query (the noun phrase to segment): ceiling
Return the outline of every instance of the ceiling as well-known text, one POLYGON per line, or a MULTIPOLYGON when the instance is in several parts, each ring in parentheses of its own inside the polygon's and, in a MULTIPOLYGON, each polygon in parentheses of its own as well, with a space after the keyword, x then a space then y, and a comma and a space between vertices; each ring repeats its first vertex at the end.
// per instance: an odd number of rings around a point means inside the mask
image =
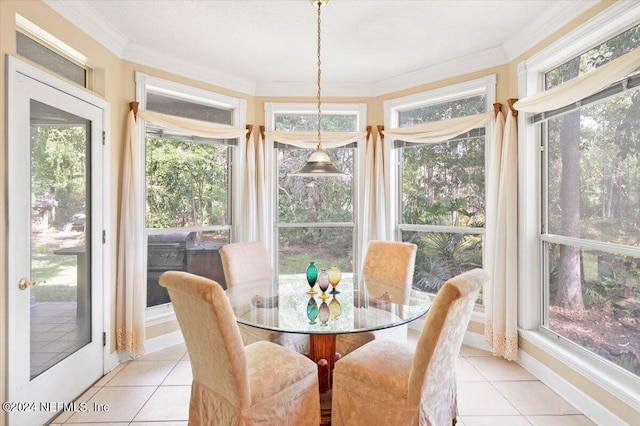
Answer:
MULTIPOLYGON (((322 10, 322 78, 323 96, 373 96, 509 62, 595 4, 598 0, 412 0, 331 0, 322 10)), ((306 0, 46 0, 47 4, 122 58, 256 96, 315 95, 316 66, 317 9, 306 0)))

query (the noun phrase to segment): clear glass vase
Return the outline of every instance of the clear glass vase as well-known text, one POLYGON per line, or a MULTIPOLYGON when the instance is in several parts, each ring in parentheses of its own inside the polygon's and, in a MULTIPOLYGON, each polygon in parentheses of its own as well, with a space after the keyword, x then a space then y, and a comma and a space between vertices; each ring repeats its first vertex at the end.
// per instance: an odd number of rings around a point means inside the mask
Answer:
POLYGON ((329 297, 326 293, 326 292, 329 287, 329 275, 326 269, 321 269, 317 282, 319 287, 322 292, 321 296, 320 297, 321 299, 325 299, 329 297))
POLYGON ((337 266, 333 266, 329 269, 328 273, 329 277, 329 281, 332 287, 330 294, 337 294, 341 293, 336 289, 336 287, 339 283, 342 277, 342 275, 340 270, 337 266))

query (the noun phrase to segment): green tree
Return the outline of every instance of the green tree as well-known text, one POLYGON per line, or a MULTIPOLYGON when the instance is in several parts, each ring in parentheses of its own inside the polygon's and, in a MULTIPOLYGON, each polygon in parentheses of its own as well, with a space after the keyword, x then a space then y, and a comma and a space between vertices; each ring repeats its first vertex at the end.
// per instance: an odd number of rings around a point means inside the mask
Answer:
POLYGON ((228 224, 228 207, 227 203, 228 185, 228 146, 163 139, 147 138, 147 184, 147 227, 158 228, 215 225, 228 224))
POLYGON ((72 216, 77 213, 86 213, 87 182, 87 128, 83 126, 64 126, 33 124, 31 128, 31 150, 32 162, 31 177, 32 193, 37 197, 43 197, 55 201, 55 207, 52 212, 51 225, 60 228, 67 224, 72 216))

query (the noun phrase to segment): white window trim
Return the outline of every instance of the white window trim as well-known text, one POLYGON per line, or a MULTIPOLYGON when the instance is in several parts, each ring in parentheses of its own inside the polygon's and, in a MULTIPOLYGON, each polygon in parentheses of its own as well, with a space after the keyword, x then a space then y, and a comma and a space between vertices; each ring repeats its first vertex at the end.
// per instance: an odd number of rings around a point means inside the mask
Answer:
MULTIPOLYGON (((485 94, 486 98, 487 111, 491 109, 496 97, 496 75, 492 74, 484 77, 444 87, 403 97, 387 100, 383 102, 385 128, 398 128, 397 116, 398 112, 413 108, 441 103, 448 101, 472 96, 476 94, 485 94)), ((396 200, 398 196, 398 176, 394 173, 399 162, 398 150, 393 149, 393 140, 386 139, 384 143, 384 166, 386 171, 385 182, 388 193, 386 208, 387 225, 387 239, 396 240, 399 234, 396 200)), ((493 122, 487 126, 487 142, 485 148, 486 168, 490 167, 488 163, 490 144, 489 135, 493 133, 493 122)))
MULTIPOLYGON (((265 171, 268 220, 270 227, 274 232, 267 232, 267 247, 272 247, 271 254, 271 262, 275 264, 276 255, 275 251, 276 243, 275 239, 277 202, 275 198, 275 179, 277 179, 277 169, 270 166, 275 164, 274 149, 274 141, 266 137, 265 144, 265 171)), ((356 240, 357 245, 354 249, 354 253, 358 253, 362 244, 362 228, 357 224, 364 223, 364 210, 361 205, 364 198, 364 181, 362 172, 365 166, 365 143, 358 143, 357 150, 357 160, 356 169, 358 173, 354 176, 355 182, 354 215, 355 225, 357 233, 356 240)), ((264 104, 265 114, 265 130, 274 130, 276 114, 294 113, 299 114, 317 114, 317 103, 272 103, 268 102, 264 104)), ((367 114, 367 103, 322 103, 322 112, 329 114, 357 114, 356 131, 362 132, 366 130, 367 114)), ((356 265, 359 254, 354 256, 354 272, 359 265, 356 265)))
MULTIPOLYGON (((485 101, 488 112, 496 101, 496 75, 492 74, 484 77, 407 96, 388 100, 383 102, 385 128, 398 128, 398 112, 422 106, 432 105, 476 95, 485 94, 485 101)), ((393 148, 393 140, 385 140, 384 147, 385 170, 389 172, 385 176, 388 193, 386 208, 387 226, 387 239, 396 240, 400 238, 401 229, 398 220, 398 177, 396 172, 400 159, 398 155, 398 150, 393 148)), ((489 155, 492 141, 490 136, 493 132, 493 121, 487 125, 485 149, 485 170, 489 170, 489 155)), ((476 310, 472 314, 471 321, 484 323, 485 317, 484 312, 476 310)), ((468 230, 467 233, 484 233, 477 230, 468 230)), ((444 229, 445 227, 430 226, 434 230, 444 229)), ((405 225, 402 229, 411 229, 412 225, 405 225)), ((455 227, 446 227, 447 230, 456 229, 455 227)), ((485 200, 487 189, 485 184, 485 200)))
MULTIPOLYGON (((231 109, 233 125, 239 127, 246 127, 246 117, 247 103, 245 99, 237 98, 159 78, 141 72, 135 71, 136 97, 140 109, 146 109, 146 90, 150 88, 155 92, 213 106, 231 109)), ((241 216, 242 202, 241 196, 244 186, 245 156, 246 145, 242 139, 232 151, 231 158, 231 166, 232 192, 231 197, 232 211, 230 237, 232 241, 242 238, 241 216)), ((171 303, 145 308, 145 326, 147 327, 175 320, 175 314, 171 303)), ((141 151, 139 168, 146 170, 144 151, 146 144, 142 143, 139 148, 141 151)), ((141 181, 137 184, 141 194, 146 194, 145 187, 145 177, 143 172, 141 181)), ((142 209, 137 213, 141 223, 145 223, 145 203, 142 203, 142 209)), ((145 129, 140 127, 140 140, 146 140, 145 129)), ((145 243, 143 256, 146 266, 147 253, 147 246, 145 243)), ((146 267, 145 268, 144 279, 146 284, 146 267)))
POLYGON ((19 14, 15 14, 16 27, 24 33, 29 35, 36 40, 42 42, 45 46, 50 48, 83 68, 88 69, 89 59, 84 55, 59 39, 19 14))
MULTIPOLYGON (((559 337, 540 329, 542 317, 541 252, 541 159, 539 125, 529 124, 527 119, 530 114, 520 114, 518 118, 518 170, 518 209, 519 213, 518 236, 519 267, 518 288, 518 319, 520 335, 569 366, 579 373, 636 410, 640 410, 640 378, 585 350, 559 337)), ((578 28, 518 65, 518 88, 520 100, 543 89, 544 73, 633 26, 640 22, 640 2, 617 2, 578 28)))

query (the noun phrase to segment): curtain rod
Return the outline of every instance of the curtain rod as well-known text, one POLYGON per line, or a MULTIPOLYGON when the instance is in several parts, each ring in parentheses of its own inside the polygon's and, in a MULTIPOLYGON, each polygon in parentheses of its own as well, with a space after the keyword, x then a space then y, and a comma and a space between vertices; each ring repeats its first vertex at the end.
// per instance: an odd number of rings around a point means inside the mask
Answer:
POLYGON ((518 116, 518 110, 513 107, 513 104, 518 101, 518 98, 511 98, 507 100, 507 102, 508 104, 513 116, 516 117, 518 116))
POLYGON ((130 110, 133 111, 134 115, 134 119, 135 117, 137 120, 137 115, 139 104, 139 102, 134 101, 129 103, 130 107, 130 110))
POLYGON ((497 114, 501 112, 502 104, 500 103, 495 103, 493 104, 494 112, 494 117, 498 115, 497 114))

